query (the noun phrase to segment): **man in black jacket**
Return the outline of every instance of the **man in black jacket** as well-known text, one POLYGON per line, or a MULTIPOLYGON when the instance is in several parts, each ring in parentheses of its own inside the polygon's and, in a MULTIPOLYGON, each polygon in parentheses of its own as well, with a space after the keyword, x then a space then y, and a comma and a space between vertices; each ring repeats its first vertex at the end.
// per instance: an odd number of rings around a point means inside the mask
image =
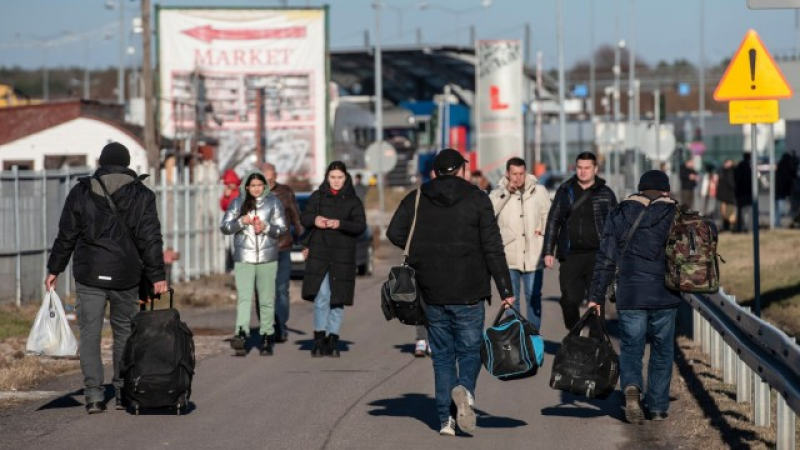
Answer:
POLYGON ((745 152, 741 160, 734 169, 736 204, 737 211, 735 229, 736 232, 748 232, 753 223, 758 224, 757 220, 753 222, 751 210, 753 205, 752 184, 752 176, 751 153, 745 152))
POLYGON ((569 330, 580 320, 580 305, 586 297, 594 269, 595 255, 600 246, 601 236, 609 210, 616 206, 617 200, 615 195, 602 178, 597 177, 597 165, 596 156, 589 152, 583 152, 576 157, 576 175, 565 182, 558 188, 548 215, 544 241, 545 264, 547 268, 553 268, 556 257, 560 264, 559 280, 562 295, 560 300, 565 326, 569 330))
MULTIPOLYGON (((490 275, 494 280, 501 297, 506 304, 513 304, 514 296, 500 233, 489 197, 465 179, 466 162, 457 150, 444 149, 434 159, 435 178, 421 186, 421 195, 417 212, 419 219, 416 223, 410 246, 408 262, 417 272, 417 280, 425 302, 435 379, 435 397, 442 435, 455 435, 455 424, 464 432, 470 433, 475 430, 474 395, 477 377, 481 367, 480 347, 484 322, 484 301, 491 298, 490 275)), ((387 231, 387 236, 394 245, 405 248, 415 214, 416 190, 404 198, 394 215, 387 231)))
POLYGON ((100 166, 92 177, 80 178, 67 197, 59 223, 59 233, 54 243, 48 263, 49 274, 45 280, 46 290, 55 289, 58 275, 64 271, 74 252, 73 273, 76 283, 78 320, 80 332, 80 361, 84 376, 86 409, 89 414, 100 413, 106 410, 103 385, 104 375, 100 349, 101 338, 106 302, 110 303, 110 321, 114 338, 113 349, 114 383, 117 409, 123 409, 120 392, 123 384, 120 372, 121 360, 125 343, 131 332, 131 320, 139 309, 139 289, 143 271, 148 281, 153 284, 153 293, 157 295, 167 291, 163 253, 163 243, 154 193, 143 184, 135 172, 129 169, 130 155, 127 148, 115 141, 103 147, 99 161, 100 166), (104 184, 124 224, 119 221, 103 193, 104 184))
POLYGON ((631 196, 613 209, 607 218, 600 249, 596 254, 596 264, 590 292, 590 308, 597 308, 599 314, 607 288, 614 281, 615 273, 619 270, 616 302, 620 332, 620 381, 625 397, 625 416, 630 423, 641 424, 646 416, 639 400, 645 384, 643 378, 643 358, 647 341, 651 344, 647 376, 647 406, 653 420, 663 420, 667 418, 674 349, 675 318, 681 298, 678 292, 668 290, 665 286, 666 259, 664 247, 676 209, 675 201, 669 198, 670 188, 668 175, 660 171, 652 170, 642 175, 638 186, 639 194, 631 196), (633 225, 637 224, 633 234, 627 237, 633 225))

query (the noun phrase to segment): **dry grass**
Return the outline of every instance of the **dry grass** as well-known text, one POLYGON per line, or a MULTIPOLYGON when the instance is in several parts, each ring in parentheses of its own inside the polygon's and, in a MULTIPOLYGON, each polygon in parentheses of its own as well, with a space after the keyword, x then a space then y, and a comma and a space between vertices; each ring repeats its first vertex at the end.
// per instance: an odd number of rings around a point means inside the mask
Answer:
MULTIPOLYGON (((792 336, 800 336, 800 271, 796 267, 800 245, 800 232, 795 230, 762 231, 760 238, 761 301, 763 317, 780 327, 792 336)), ((739 303, 751 306, 754 298, 753 255, 753 244, 751 235, 727 233, 720 236, 718 251, 727 262, 721 265, 721 283, 727 293, 735 295, 739 303)))
POLYGON ((40 305, 29 305, 18 307, 11 305, 5 305, 0 308, 0 341, 10 337, 27 336, 33 323, 35 317, 40 305))
POLYGON ((3 353, 0 357, 0 391, 17 391, 29 389, 41 382, 54 376, 79 369, 79 361, 75 358, 57 358, 26 356, 24 352, 25 339, 18 338, 1 341, 3 353))

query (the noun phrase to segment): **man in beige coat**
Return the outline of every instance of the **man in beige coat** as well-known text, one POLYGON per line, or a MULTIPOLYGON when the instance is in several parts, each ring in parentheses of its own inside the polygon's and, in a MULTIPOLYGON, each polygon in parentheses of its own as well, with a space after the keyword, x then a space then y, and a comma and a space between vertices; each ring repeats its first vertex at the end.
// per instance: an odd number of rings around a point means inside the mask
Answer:
POLYGON ((511 277, 515 299, 515 307, 520 311, 520 280, 528 302, 526 316, 538 329, 541 325, 541 295, 543 275, 543 265, 542 254, 546 222, 551 203, 550 197, 545 187, 537 184, 537 179, 534 175, 526 173, 526 164, 523 159, 515 157, 507 160, 505 177, 500 181, 496 189, 491 191, 490 196, 501 233, 511 277))

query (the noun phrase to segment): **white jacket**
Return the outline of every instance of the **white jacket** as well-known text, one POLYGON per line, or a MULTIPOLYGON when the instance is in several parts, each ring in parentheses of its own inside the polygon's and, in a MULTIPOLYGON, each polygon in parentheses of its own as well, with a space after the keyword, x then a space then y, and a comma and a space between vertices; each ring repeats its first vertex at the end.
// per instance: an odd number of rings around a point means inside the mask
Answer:
POLYGON ((551 204, 551 200, 547 189, 542 185, 537 184, 537 178, 531 174, 526 174, 525 187, 512 194, 507 189, 508 180, 503 176, 496 189, 491 190, 490 196, 502 237, 509 269, 530 272, 543 268, 542 252, 547 218, 551 204))

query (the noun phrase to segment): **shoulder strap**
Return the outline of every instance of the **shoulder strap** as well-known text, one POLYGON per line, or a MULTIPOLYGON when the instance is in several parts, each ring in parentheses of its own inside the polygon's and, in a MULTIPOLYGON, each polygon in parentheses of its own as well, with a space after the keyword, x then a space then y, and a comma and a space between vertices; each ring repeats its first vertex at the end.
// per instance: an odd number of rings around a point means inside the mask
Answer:
POLYGON ((594 184, 590 189, 586 190, 582 196, 570 206, 570 214, 576 210, 587 200, 592 196, 595 190, 594 184))
POLYGON ((408 258, 410 248, 410 244, 414 233, 415 227, 417 220, 417 215, 418 209, 421 193, 421 185, 417 190, 415 199, 414 216, 409 234, 403 254, 404 260, 408 258))
POLYGON ((98 183, 103 191, 105 197, 111 209, 117 220, 126 231, 134 245, 137 250, 137 257, 139 257, 141 263, 141 258, 138 252, 138 247, 136 244, 136 240, 131 230, 128 226, 126 222, 120 217, 118 210, 107 189, 103 181, 98 177, 93 177, 98 183))

